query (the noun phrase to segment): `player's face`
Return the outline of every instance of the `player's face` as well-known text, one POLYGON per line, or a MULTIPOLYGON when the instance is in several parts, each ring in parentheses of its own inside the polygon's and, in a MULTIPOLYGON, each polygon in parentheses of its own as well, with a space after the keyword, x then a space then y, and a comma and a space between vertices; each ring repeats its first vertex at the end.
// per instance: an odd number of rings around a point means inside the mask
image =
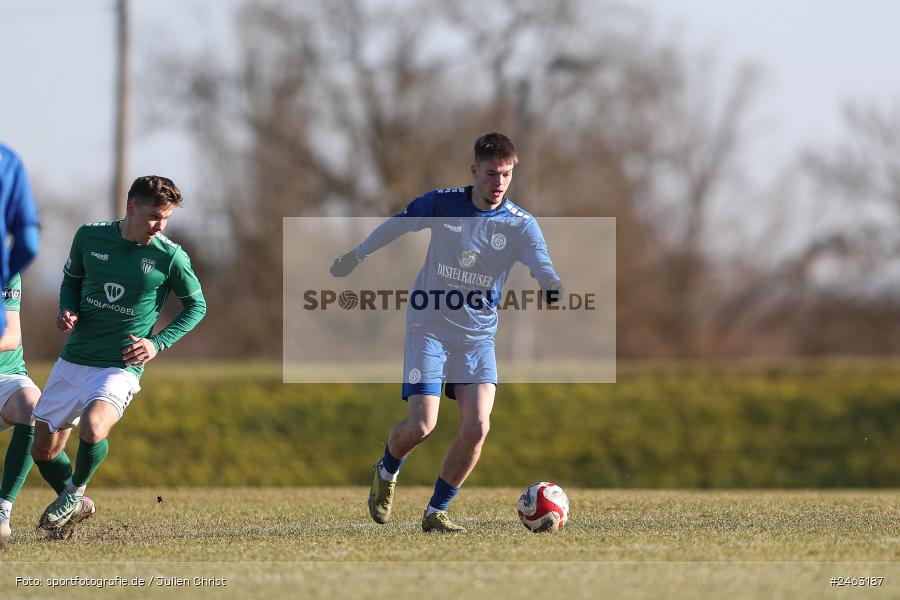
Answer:
POLYGON ((471 166, 474 179, 474 194, 480 197, 484 204, 492 208, 498 206, 502 201, 511 182, 514 165, 512 161, 503 161, 491 159, 478 161, 471 166))
POLYGON ((166 228, 168 220, 176 207, 168 203, 159 206, 155 206, 137 202, 127 202, 126 238, 144 245, 149 244, 155 236, 166 228))

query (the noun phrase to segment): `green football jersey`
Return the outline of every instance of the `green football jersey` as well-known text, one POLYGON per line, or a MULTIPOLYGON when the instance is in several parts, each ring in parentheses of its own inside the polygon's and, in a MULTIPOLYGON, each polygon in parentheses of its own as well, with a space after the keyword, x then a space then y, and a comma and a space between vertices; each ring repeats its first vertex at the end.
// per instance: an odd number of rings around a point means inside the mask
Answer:
POLYGON ((78 319, 61 353, 64 360, 81 365, 124 368, 140 377, 143 367, 126 366, 122 358, 123 349, 132 343, 128 335, 152 339, 160 351, 169 346, 193 327, 204 316, 206 307, 199 282, 192 269, 189 257, 183 249, 161 234, 157 234, 147 246, 123 239, 119 226, 121 221, 86 224, 76 232, 65 268, 60 295, 60 310, 66 309, 78 314, 78 319), (184 308, 176 320, 154 337, 151 333, 170 291, 180 299, 184 308))
MULTIPOLYGON (((27 375, 23 353, 23 347, 21 341, 17 349, 8 351, 0 352, 0 375, 27 375)), ((3 300, 4 310, 9 311, 19 312, 21 303, 21 282, 20 275, 16 274, 3 289, 3 300)))

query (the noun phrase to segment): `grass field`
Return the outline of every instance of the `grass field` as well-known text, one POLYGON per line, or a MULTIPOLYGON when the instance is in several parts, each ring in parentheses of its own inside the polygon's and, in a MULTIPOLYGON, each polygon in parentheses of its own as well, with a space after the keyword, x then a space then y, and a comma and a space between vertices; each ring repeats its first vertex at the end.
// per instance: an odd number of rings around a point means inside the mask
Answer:
POLYGON ((46 489, 26 489, 15 506, 13 539, 0 567, 0 598, 9 592, 44 597, 129 597, 161 595, 226 595, 236 597, 438 597, 518 597, 544 590, 549 596, 627 598, 745 598, 900 597, 900 491, 628 491, 569 489, 573 515, 565 532, 533 535, 519 525, 514 509, 519 490, 504 488, 466 488, 452 507, 455 517, 471 531, 463 536, 423 535, 419 529, 420 513, 430 493, 429 488, 399 486, 393 522, 383 527, 370 522, 365 506, 365 488, 211 489, 92 489, 99 511, 69 542, 46 542, 32 526, 51 495, 46 489), (48 577, 181 577, 190 580, 187 587, 125 587, 48 589, 48 577), (830 577, 885 577, 879 588, 830 586, 830 577), (226 587, 193 586, 193 577, 226 578, 226 587), (41 587, 16 586, 16 577, 41 577, 41 587))

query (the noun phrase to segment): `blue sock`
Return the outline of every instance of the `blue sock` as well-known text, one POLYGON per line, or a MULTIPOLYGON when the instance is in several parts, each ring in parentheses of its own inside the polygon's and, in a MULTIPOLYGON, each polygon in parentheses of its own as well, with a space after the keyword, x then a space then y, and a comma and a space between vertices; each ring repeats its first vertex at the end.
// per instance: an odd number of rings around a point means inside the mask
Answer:
POLYGON ((459 491, 460 488, 451 486, 441 478, 439 476, 435 484, 434 493, 428 505, 437 510, 446 511, 449 504, 459 491))
POLYGON ((382 459, 382 465, 386 471, 392 474, 396 474, 399 470, 404 460, 395 458, 390 452, 388 446, 386 445, 383 458, 382 459))

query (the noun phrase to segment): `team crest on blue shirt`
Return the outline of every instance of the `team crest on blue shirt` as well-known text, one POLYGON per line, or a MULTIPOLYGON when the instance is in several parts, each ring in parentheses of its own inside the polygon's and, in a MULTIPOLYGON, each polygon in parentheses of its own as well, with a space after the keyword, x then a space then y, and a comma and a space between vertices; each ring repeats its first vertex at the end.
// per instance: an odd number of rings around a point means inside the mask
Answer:
POLYGON ((154 267, 156 262, 154 259, 142 258, 141 263, 141 269, 144 274, 149 274, 154 267))
POLYGON ((491 238, 491 245, 494 249, 499 251, 505 248, 507 242, 505 234, 500 233, 495 233, 491 238))
POLYGON ((477 259, 477 254, 475 251, 467 250, 463 250, 459 258, 459 263, 462 268, 468 268, 472 267, 475 263, 477 259))

